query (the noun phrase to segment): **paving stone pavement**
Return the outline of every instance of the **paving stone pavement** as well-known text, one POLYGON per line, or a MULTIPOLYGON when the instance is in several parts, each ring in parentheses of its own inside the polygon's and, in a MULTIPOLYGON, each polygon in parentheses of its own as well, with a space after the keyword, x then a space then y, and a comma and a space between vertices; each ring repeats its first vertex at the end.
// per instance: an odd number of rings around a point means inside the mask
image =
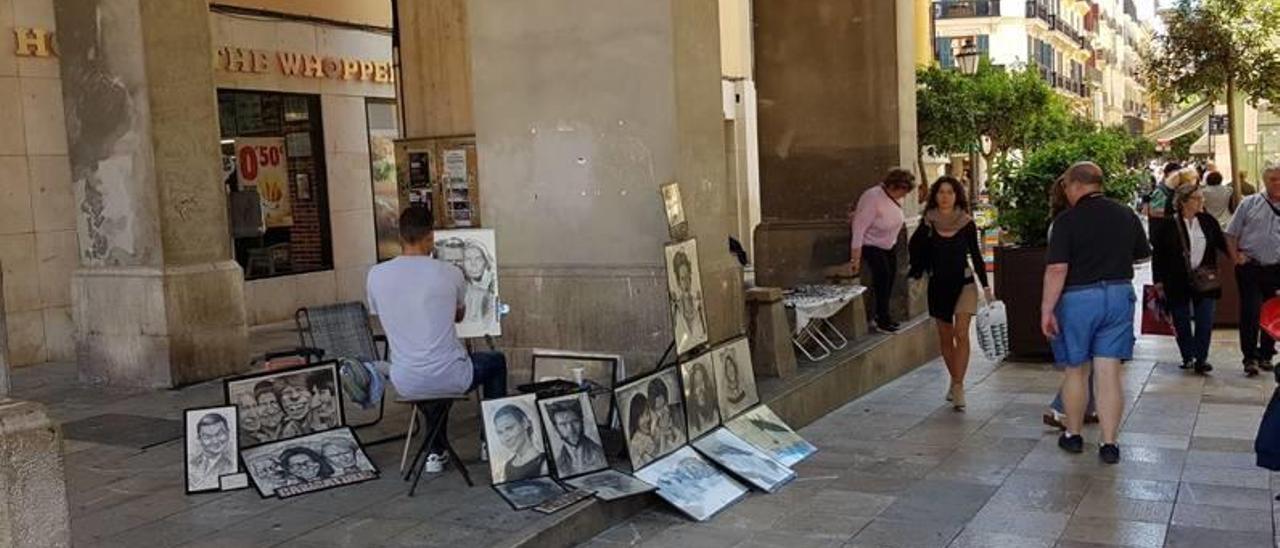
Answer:
POLYGON ((590 547, 647 546, 727 547, 1078 548, 1102 546, 1240 548, 1280 546, 1274 523, 1280 515, 1274 495, 1280 492, 1280 476, 1253 466, 1252 440, 1274 384, 1269 375, 1247 380, 1240 371, 1233 332, 1218 331, 1210 361, 1221 365, 1207 378, 1177 369, 1177 349, 1171 338, 1140 337, 1136 359, 1125 366, 1126 415, 1121 438, 1123 461, 1106 467, 1096 457, 1097 427, 1087 428, 1088 449, 1084 455, 1067 455, 1056 447, 1056 432, 1041 425, 1041 417, 1061 377, 1044 364, 990 363, 976 356, 968 377, 968 411, 957 414, 942 400, 949 381, 939 360, 858 399, 800 431, 820 452, 796 466, 799 478, 775 495, 755 494, 705 523, 693 523, 667 508, 653 508, 587 542, 590 547))

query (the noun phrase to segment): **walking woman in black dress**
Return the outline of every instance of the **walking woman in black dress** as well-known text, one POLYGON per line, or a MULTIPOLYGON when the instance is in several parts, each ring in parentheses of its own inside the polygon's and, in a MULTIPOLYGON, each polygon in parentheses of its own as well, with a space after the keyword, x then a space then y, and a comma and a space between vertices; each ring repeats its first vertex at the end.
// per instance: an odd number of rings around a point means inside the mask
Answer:
MULTIPOLYGON (((984 286, 989 288, 976 226, 972 218, 964 186, 953 177, 943 176, 932 185, 923 219, 909 241, 910 261, 909 277, 918 278, 928 273, 928 310, 937 327, 942 355, 951 378, 951 384, 946 397, 957 411, 965 409, 964 380, 970 357, 969 327, 973 316, 977 311, 978 290, 973 279, 975 272, 971 265, 979 265, 976 273, 984 286)), ((987 289, 986 297, 991 300, 991 291, 987 289)))

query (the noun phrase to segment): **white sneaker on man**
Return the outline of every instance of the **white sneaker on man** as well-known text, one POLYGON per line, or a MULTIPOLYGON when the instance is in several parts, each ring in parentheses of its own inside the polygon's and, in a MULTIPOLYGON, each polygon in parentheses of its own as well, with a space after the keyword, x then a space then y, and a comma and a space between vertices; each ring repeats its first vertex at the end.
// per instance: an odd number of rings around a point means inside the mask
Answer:
POLYGON ((447 453, 443 453, 441 454, 428 454, 426 461, 424 464, 424 473, 442 473, 449 459, 447 453))

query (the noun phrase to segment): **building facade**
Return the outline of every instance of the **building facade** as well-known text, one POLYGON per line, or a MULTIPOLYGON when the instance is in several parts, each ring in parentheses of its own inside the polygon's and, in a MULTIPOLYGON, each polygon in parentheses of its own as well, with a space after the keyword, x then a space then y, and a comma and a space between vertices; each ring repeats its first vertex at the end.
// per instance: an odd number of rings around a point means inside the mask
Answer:
POLYGON ((1135 0, 941 0, 933 3, 934 52, 936 61, 943 67, 955 67, 955 54, 970 40, 995 65, 1032 67, 1074 107, 1077 113, 1108 125, 1124 124, 1138 134, 1151 117, 1148 93, 1138 80, 1139 51, 1150 40, 1151 28, 1140 21, 1135 0))
MULTIPOLYGON (((234 2, 209 4, 206 15, 214 82, 208 93, 216 97, 220 141, 207 143, 222 149, 228 230, 224 242, 241 272, 245 319, 252 326, 291 319, 297 307, 363 299, 365 273, 377 260, 377 227, 399 207, 374 187, 395 184, 394 152, 389 143, 399 135, 391 41, 390 6, 386 2, 341 3, 332 10, 307 2, 234 2), (265 152, 260 161, 244 150, 265 152), (251 159, 256 176, 244 172, 251 159)), ((124 246, 105 249, 93 235, 116 230, 137 235, 149 230, 127 201, 114 201, 108 188, 101 197, 95 184, 108 182, 111 161, 100 161, 91 185, 73 171, 66 120, 84 125, 85 109, 64 99, 62 66, 77 51, 89 28, 58 28, 59 21, 82 21, 76 13, 55 16, 56 0, 0 0, 0 117, 17 123, 0 138, 0 249, 10 356, 16 366, 77 359, 74 278, 90 266, 128 267, 124 246)), ((104 29, 137 14, 124 2, 97 2, 95 22, 104 29)), ((181 255, 176 250, 164 249, 166 256, 181 255)))

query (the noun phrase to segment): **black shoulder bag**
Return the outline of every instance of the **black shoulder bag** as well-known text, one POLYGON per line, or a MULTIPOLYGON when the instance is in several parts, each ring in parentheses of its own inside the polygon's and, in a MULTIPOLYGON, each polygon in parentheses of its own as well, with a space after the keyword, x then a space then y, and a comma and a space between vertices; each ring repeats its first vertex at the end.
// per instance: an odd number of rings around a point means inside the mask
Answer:
MULTIPOLYGON (((1221 290, 1222 286, 1216 270, 1203 265, 1193 268, 1190 259, 1190 245, 1188 236, 1184 232, 1184 226, 1176 226, 1173 227, 1177 232, 1182 242, 1184 260, 1189 276, 1189 280, 1192 288, 1196 293, 1203 294, 1221 290)), ((1176 219, 1180 225, 1184 220, 1176 219)), ((1194 222, 1199 223, 1199 219, 1195 217, 1194 222)), ((1214 251, 1206 248, 1206 253, 1214 251)), ((1200 231, 1204 232, 1203 226, 1200 231)))

